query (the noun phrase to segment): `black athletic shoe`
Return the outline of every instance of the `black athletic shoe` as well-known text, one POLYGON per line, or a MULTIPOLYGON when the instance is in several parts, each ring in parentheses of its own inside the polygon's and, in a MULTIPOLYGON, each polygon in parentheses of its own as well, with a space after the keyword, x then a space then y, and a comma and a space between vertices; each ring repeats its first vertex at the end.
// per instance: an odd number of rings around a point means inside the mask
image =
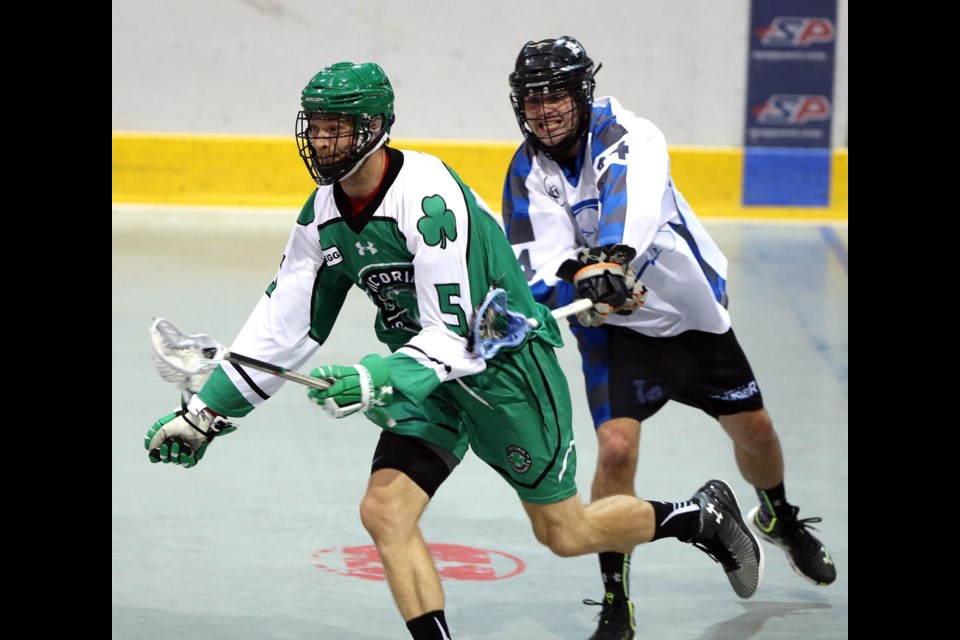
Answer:
POLYGON ((791 566, 796 573, 816 585, 825 586, 834 582, 836 578, 836 569, 829 552, 823 544, 807 530, 817 530, 809 524, 822 522, 820 517, 814 517, 797 520, 798 507, 790 505, 784 514, 773 516, 760 507, 753 508, 748 515, 748 520, 751 527, 761 538, 783 549, 791 566))
POLYGON ((599 602, 588 599, 583 600, 583 604, 602 606, 597 631, 587 640, 632 640, 635 635, 634 606, 629 600, 617 599, 610 593, 606 593, 603 602, 599 602))
POLYGON ((736 497, 731 487, 725 481, 713 479, 709 481, 694 494, 692 500, 700 505, 699 523, 697 531, 690 542, 721 564, 735 593, 742 598, 750 598, 757 590, 763 577, 764 565, 763 549, 758 540, 743 520, 736 497))

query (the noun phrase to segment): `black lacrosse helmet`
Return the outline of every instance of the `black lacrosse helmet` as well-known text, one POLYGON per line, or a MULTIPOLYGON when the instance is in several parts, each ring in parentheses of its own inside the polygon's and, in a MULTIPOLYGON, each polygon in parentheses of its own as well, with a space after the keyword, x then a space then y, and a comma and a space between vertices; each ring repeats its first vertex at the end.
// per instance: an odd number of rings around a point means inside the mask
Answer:
POLYGON ((514 112, 523 135, 538 151, 555 160, 561 159, 579 142, 586 132, 589 124, 595 84, 594 64, 583 46, 575 39, 569 36, 562 36, 558 38, 526 42, 516 60, 514 71, 510 74, 511 100, 514 112), (524 99, 531 96, 549 94, 563 90, 569 90, 580 110, 579 119, 574 129, 558 144, 550 146, 543 143, 533 132, 524 113, 524 99))

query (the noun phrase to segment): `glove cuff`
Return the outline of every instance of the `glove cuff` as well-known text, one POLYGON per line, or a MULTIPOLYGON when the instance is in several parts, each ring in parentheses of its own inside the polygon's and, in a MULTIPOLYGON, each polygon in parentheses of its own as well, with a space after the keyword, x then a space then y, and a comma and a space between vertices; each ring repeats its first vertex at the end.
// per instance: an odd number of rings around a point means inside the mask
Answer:
POLYGON ((374 387, 372 377, 368 369, 359 363, 353 366, 357 372, 359 380, 360 402, 360 407, 361 411, 366 411, 370 406, 370 401, 374 394, 374 387))
POLYGON ((385 394, 392 394, 392 387, 388 386, 390 379, 390 369, 384 358, 376 354, 371 354, 361 359, 359 364, 354 365, 359 377, 360 403, 360 410, 365 412, 375 405, 382 404, 382 400, 385 394))
POLYGON ((201 415, 204 410, 208 408, 205 402, 199 398, 199 396, 195 394, 190 399, 185 408, 188 412, 193 413, 197 415, 201 415))
POLYGON ((359 365, 365 368, 369 373, 373 386, 376 387, 387 385, 391 380, 390 368, 386 360, 378 354, 370 354, 361 359, 359 365))
POLYGON ((193 414, 199 417, 199 425, 195 424, 184 415, 184 417, 191 426, 206 437, 208 441, 213 439, 214 436, 224 430, 229 433, 236 429, 236 425, 230 422, 224 417, 218 414, 208 407, 204 401, 200 399, 198 395, 194 395, 190 400, 186 407, 187 414, 193 414))
POLYGON ((582 278, 595 276, 604 273, 611 272, 620 275, 624 275, 624 269, 623 265, 615 262, 599 262, 583 266, 574 274, 573 280, 575 283, 582 278))

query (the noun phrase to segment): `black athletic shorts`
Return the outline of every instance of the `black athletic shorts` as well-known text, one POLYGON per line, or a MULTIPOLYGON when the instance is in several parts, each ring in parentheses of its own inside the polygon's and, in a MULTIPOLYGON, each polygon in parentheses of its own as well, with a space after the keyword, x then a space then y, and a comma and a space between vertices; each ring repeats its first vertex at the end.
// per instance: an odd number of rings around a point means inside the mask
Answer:
POLYGON ((588 400, 595 427, 614 417, 627 417, 642 421, 652 416, 671 400, 699 409, 713 417, 764 408, 763 399, 750 365, 732 329, 721 335, 691 330, 674 337, 649 337, 628 329, 611 326, 593 328, 571 326, 581 353, 588 400))
POLYGON ((432 498, 439 487, 446 479, 459 462, 455 455, 431 443, 416 437, 397 434, 384 428, 376 448, 371 467, 371 473, 383 468, 393 468, 406 474, 432 498))

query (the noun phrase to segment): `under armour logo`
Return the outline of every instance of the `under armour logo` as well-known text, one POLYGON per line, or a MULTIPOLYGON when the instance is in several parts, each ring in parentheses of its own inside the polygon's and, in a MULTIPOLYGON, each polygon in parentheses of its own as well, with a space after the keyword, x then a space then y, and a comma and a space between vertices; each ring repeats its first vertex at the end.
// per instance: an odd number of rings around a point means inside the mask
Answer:
POLYGON ((359 241, 354 244, 361 256, 365 255, 365 252, 368 251, 372 254, 376 254, 378 250, 377 250, 372 242, 368 242, 366 247, 363 247, 359 241))
POLYGON ((707 512, 715 515, 716 520, 717 524, 721 523, 723 518, 723 514, 720 510, 715 507, 713 503, 708 503, 706 509, 707 512))

